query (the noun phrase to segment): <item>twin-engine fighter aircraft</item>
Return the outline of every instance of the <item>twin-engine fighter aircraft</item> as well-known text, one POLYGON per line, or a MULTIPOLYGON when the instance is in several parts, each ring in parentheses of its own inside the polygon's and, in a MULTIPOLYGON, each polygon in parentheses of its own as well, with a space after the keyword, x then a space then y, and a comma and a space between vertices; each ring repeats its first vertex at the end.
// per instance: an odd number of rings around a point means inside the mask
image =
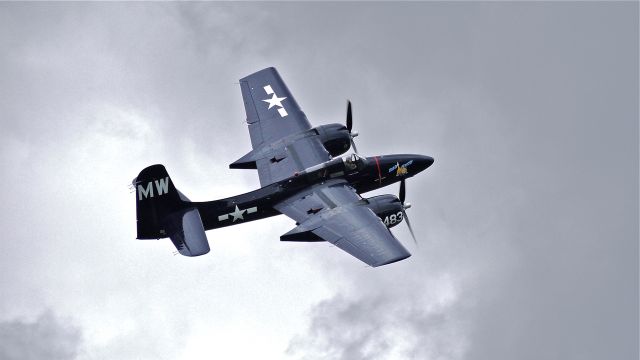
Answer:
POLYGON ((192 202, 176 189, 163 165, 157 164, 146 168, 132 181, 136 191, 137 239, 157 239, 169 237, 181 255, 198 256, 208 253, 210 248, 204 231, 284 214, 296 221, 296 227, 281 236, 280 240, 306 242, 327 241, 373 267, 388 264, 408 258, 410 254, 388 229, 405 220, 413 234, 405 211, 410 205, 404 202, 405 192, 404 180, 422 171, 434 163, 433 157, 418 155, 386 155, 363 158, 355 153, 346 157, 337 157, 352 147, 356 150, 352 139, 358 134, 352 130, 352 104, 348 103, 346 125, 334 124, 312 127, 275 68, 267 68, 241 79, 240 84, 253 149, 229 166, 233 169, 257 169, 261 188, 254 191, 224 199, 206 202, 192 202), (399 197, 387 195, 364 198, 358 195, 399 181, 401 182, 399 197))

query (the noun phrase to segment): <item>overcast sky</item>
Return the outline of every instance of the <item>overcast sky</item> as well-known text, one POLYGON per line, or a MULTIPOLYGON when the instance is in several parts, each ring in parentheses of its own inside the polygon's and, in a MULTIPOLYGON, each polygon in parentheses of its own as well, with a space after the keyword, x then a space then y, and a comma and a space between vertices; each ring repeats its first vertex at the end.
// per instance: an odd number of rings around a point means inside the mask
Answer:
MULTIPOLYGON (((0 254, 0 359, 203 359, 281 358, 328 359, 638 359, 638 3, 280 3, 66 3, 0 3, 0 163, 2 250, 0 254), (268 66, 275 66, 314 125, 344 121, 347 97, 353 101, 358 148, 365 155, 416 153, 433 156, 436 164, 407 183, 409 214, 420 244, 416 249, 403 223, 392 231, 413 253, 411 259, 372 269, 327 243, 281 243, 278 238, 295 224, 284 216, 207 232, 211 253, 194 259, 175 255, 171 241, 135 241, 135 198, 126 185, 148 164, 164 163, 178 188, 193 200, 210 200, 252 190, 260 186, 255 171, 228 169, 228 165, 251 149, 237 79, 268 66)), ((397 185, 376 192, 397 194, 397 185)))

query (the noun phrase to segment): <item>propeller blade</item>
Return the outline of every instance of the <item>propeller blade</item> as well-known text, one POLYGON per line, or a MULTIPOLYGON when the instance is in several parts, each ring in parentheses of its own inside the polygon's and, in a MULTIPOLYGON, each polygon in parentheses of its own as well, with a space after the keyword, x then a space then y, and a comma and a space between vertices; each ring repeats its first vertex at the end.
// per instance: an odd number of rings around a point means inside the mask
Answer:
POLYGON ((412 206, 408 203, 405 204, 406 189, 405 180, 406 179, 402 179, 400 183, 399 198, 400 201, 402 205, 402 211, 404 219, 407 225, 412 236, 413 240, 417 247, 418 244, 409 219, 405 210, 411 207, 412 206))
POLYGON ((354 141, 352 137, 351 139, 351 146, 354 152, 354 153, 358 154, 358 151, 354 141))
POLYGON ((347 108, 347 112, 346 127, 349 133, 350 137, 350 139, 351 147, 356 154, 358 154, 358 151, 353 138, 359 135, 357 131, 352 131, 353 124, 352 111, 352 105, 350 100, 348 100, 347 108))
POLYGON ((352 101, 348 100, 347 114, 346 125, 347 129, 351 134, 352 126, 352 111, 351 102, 352 101))
POLYGON ((402 210, 405 222, 406 222, 413 239, 414 242, 417 247, 418 245, 418 244, 414 233, 408 217, 404 209, 402 210))

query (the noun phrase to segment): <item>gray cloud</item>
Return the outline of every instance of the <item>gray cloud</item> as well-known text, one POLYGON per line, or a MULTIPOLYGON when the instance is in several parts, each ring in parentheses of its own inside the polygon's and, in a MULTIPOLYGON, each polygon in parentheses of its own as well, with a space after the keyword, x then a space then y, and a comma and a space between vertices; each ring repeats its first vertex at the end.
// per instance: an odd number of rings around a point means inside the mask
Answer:
MULTIPOLYGON (((411 260, 384 271, 398 276, 354 275, 352 270, 340 269, 340 280, 348 271, 350 285, 342 296, 319 304, 310 315, 309 328, 290 343, 292 351, 302 355, 305 348, 318 355, 325 349, 345 358, 354 350, 367 357, 370 343, 387 344, 379 350, 390 358, 389 346, 399 344, 398 336, 384 332, 402 320, 421 341, 410 343, 416 358, 525 359, 547 358, 596 359, 612 357, 629 359, 637 357, 638 314, 637 229, 637 41, 636 33, 638 18, 617 5, 480 4, 458 7, 451 5, 430 7, 427 17, 421 27, 404 13, 404 25, 421 34, 412 44, 410 56, 384 57, 363 64, 374 64, 386 74, 376 74, 368 95, 380 101, 367 120, 380 129, 392 118, 394 125, 419 129, 388 139, 369 134, 358 139, 367 148, 397 150, 398 146, 411 146, 434 155, 437 161, 427 174, 409 182, 409 196, 414 205, 409 213, 424 243, 411 260), (420 295, 439 282, 428 274, 451 273, 460 292, 441 316, 443 327, 456 330, 433 333, 423 310, 431 302, 420 295), (442 344, 431 352, 422 352, 431 338, 442 344), (383 106, 390 93, 404 106, 383 106), (397 316, 397 308, 408 309, 406 316, 397 316), (423 281, 398 281, 407 276, 423 281)), ((409 47, 396 39, 393 26, 378 25, 370 34, 389 53, 406 54, 409 47)), ((375 15, 366 20, 382 24, 375 15)))
POLYGON ((57 317, 49 311, 42 314, 33 321, 12 320, 0 322, 0 358, 8 360, 21 360, 60 359, 67 360, 76 358, 82 343, 82 333, 79 328, 66 320, 57 317))
POLYGON ((288 349, 288 354, 296 357, 308 359, 392 359, 399 358, 432 359, 462 359, 468 346, 464 329, 466 325, 459 316, 460 306, 454 299, 445 298, 433 299, 424 294, 424 289, 416 286, 416 290, 410 297, 400 298, 392 292, 376 292, 361 294, 356 298, 346 298, 341 294, 318 304, 310 310, 311 321, 306 333, 293 338, 288 349))

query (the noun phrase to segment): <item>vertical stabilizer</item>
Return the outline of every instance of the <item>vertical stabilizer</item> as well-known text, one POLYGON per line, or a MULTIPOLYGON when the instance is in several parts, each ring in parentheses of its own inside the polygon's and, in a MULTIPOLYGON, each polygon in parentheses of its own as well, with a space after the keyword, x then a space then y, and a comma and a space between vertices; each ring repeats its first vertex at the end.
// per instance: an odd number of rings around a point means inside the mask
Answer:
POLYGON ((205 254, 209 252, 209 246, 199 212, 186 197, 177 190, 163 165, 157 164, 143 169, 133 182, 136 193, 137 239, 157 239, 169 237, 182 255, 189 256, 196 256, 205 254))

